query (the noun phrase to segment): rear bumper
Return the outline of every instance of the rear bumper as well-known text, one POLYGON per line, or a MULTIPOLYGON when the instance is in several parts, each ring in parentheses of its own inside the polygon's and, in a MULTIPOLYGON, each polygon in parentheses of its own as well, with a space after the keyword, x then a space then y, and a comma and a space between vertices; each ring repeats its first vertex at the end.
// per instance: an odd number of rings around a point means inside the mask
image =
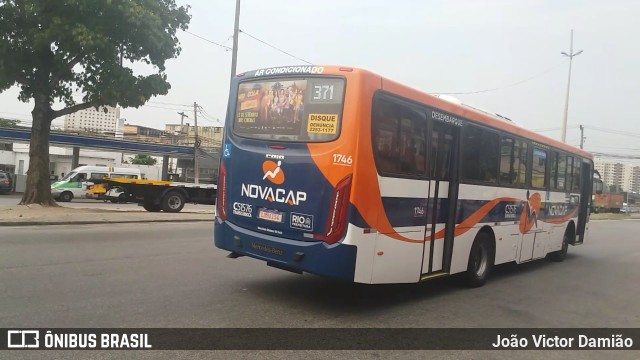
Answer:
POLYGON ((287 239, 271 236, 242 228, 216 217, 214 223, 214 243, 216 247, 239 254, 266 261, 273 266, 293 271, 307 272, 322 276, 330 277, 352 282, 354 278, 357 247, 340 243, 329 245, 321 241, 310 242, 287 239))

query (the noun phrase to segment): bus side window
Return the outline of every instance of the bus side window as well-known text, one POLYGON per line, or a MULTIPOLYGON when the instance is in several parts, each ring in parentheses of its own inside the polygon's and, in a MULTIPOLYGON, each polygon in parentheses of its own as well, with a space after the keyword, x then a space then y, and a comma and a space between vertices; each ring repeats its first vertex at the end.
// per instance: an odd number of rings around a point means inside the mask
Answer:
POLYGON ((409 176, 423 175, 426 168, 426 160, 425 151, 426 115, 411 108, 383 99, 375 98, 372 115, 372 145, 377 170, 382 174, 409 176))
POLYGON ((500 158, 500 137, 497 133, 480 128, 480 127, 469 125, 465 128, 463 138, 462 179, 490 184, 496 184, 499 176, 500 158))
POLYGON ((565 188, 566 192, 571 192, 572 187, 573 175, 573 157, 569 156, 567 157, 566 176, 566 182, 565 180, 566 185, 565 188))
POLYGON ((557 151, 552 151, 551 154, 550 167, 551 165, 550 180, 550 185, 551 189, 557 189, 558 169, 558 160, 559 155, 557 151))
POLYGON ((531 180, 532 187, 541 189, 546 187, 546 172, 547 152, 538 148, 534 148, 533 154, 532 175, 532 182, 531 180))
POLYGON ((559 154, 558 161, 557 180, 557 184, 556 189, 562 191, 565 189, 566 178, 567 156, 564 154, 559 154))
POLYGON ((580 190, 581 169, 581 161, 579 158, 575 158, 574 161, 574 166, 573 179, 572 188, 573 192, 579 192, 580 190))

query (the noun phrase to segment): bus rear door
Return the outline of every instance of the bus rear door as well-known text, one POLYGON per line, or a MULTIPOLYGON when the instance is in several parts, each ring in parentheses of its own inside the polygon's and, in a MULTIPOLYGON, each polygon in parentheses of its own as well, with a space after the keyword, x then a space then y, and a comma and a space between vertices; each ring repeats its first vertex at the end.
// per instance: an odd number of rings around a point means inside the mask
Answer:
POLYGON ((454 236, 456 202, 458 189, 457 172, 457 153, 459 134, 459 127, 432 118, 435 111, 428 115, 431 119, 428 128, 428 173, 429 179, 427 222, 423 255, 422 280, 441 272, 449 272, 454 236))

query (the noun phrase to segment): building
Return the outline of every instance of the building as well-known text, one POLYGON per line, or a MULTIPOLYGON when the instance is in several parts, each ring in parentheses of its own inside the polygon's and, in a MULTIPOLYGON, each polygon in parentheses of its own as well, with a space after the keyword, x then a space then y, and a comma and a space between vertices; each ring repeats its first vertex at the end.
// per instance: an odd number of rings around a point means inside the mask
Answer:
POLYGON ((640 192, 640 166, 634 165, 628 165, 625 167, 624 180, 624 187, 625 191, 640 192))
MULTIPOLYGON (((216 148, 221 147, 223 136, 223 127, 203 126, 198 126, 198 137, 201 141, 201 148, 216 148)), ((165 131, 167 134, 171 134, 178 137, 178 142, 175 144, 183 144, 188 145, 194 143, 195 135, 195 126, 190 126, 189 122, 183 125, 179 124, 165 124, 165 131)))
POLYGON ((120 107, 100 107, 98 111, 93 107, 76 112, 65 116, 64 123, 64 131, 70 131, 104 132, 115 132, 117 127, 118 120, 120 119, 120 107))
POLYGON ((136 141, 151 142, 158 143, 173 144, 172 136, 166 136, 165 131, 153 128, 146 127, 137 125, 128 124, 124 124, 124 128, 123 135, 124 139, 136 141))
POLYGON ((616 186, 619 191, 631 191, 640 192, 640 166, 628 163, 626 164, 616 161, 599 158, 595 158, 594 161, 595 168, 600 174, 603 181, 607 188, 611 186, 616 186))

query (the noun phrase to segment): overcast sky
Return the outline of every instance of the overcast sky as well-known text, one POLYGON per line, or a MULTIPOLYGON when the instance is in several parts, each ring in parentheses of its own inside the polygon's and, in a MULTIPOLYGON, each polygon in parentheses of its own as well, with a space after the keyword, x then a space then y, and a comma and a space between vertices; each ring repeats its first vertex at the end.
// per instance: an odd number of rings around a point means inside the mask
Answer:
MULTIPOLYGON (((604 1, 591 0, 559 1, 534 0, 486 1, 468 0, 424 1, 334 0, 314 1, 288 0, 242 0, 240 26, 247 34, 241 34, 239 41, 238 72, 273 66, 303 64, 303 60, 316 64, 334 64, 361 67, 427 92, 471 92, 498 88, 494 91, 455 95, 465 103, 507 116, 525 127, 559 139, 564 108, 569 59, 559 53, 569 51, 570 29, 574 28, 574 51, 584 50, 584 54, 574 57, 567 137, 567 143, 579 145, 579 124, 585 125, 585 148, 591 151, 640 156, 640 126, 636 106, 640 106, 640 49, 638 45, 640 1, 604 1), (289 56, 252 39, 247 33, 300 58, 289 56)), ((167 96, 154 98, 148 105, 139 109, 124 109, 121 114, 130 123, 164 129, 164 124, 179 122, 177 111, 190 109, 179 104, 199 103, 212 118, 224 119, 228 98, 231 52, 182 31, 179 36, 183 50, 179 58, 168 62, 167 72, 172 88, 167 96)), ((226 46, 232 46, 235 0, 176 0, 181 4, 190 4, 193 17, 189 29, 193 33, 226 46)), ((32 105, 18 102, 16 87, 0 94, 0 117, 29 119, 32 105)), ((203 119, 198 125, 214 125, 214 121, 203 119)), ((60 125, 64 122, 60 117, 54 123, 60 125)))

